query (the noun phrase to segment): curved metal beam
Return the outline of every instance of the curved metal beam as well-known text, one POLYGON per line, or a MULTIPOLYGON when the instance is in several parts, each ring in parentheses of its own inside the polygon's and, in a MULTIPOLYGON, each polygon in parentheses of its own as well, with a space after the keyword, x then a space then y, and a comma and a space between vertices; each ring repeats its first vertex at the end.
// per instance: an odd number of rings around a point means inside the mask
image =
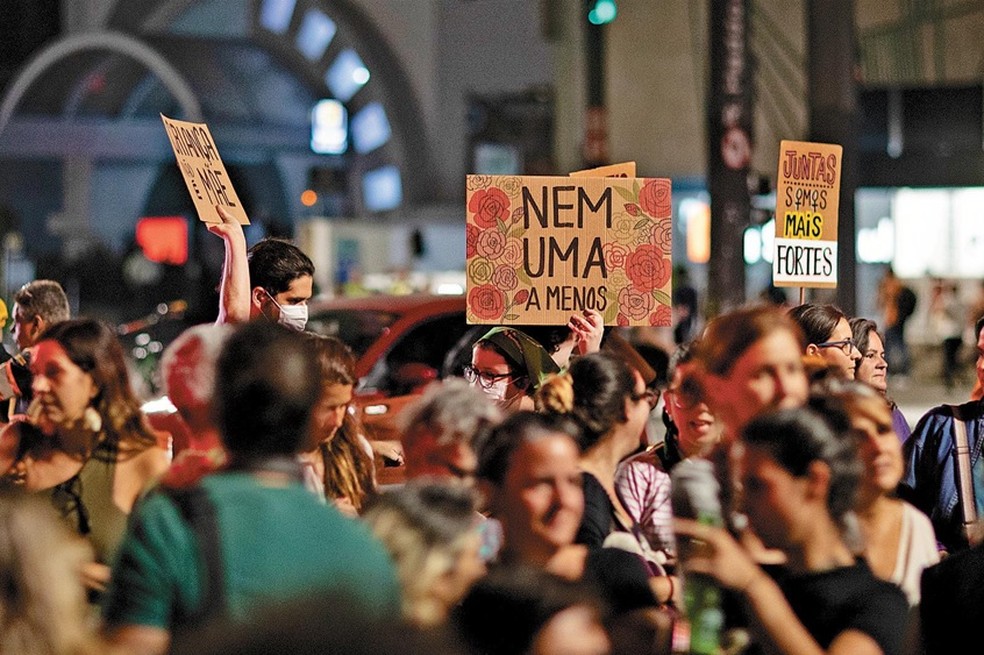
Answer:
POLYGON ((0 105, 0 137, 13 116, 18 104, 34 82, 52 65, 69 56, 86 50, 106 50, 127 56, 141 63, 157 76, 178 102, 186 120, 202 121, 201 106, 192 88, 177 69, 172 66, 162 55, 145 43, 123 33, 110 31, 101 31, 82 34, 62 39, 40 51, 17 76, 11 84, 0 105))

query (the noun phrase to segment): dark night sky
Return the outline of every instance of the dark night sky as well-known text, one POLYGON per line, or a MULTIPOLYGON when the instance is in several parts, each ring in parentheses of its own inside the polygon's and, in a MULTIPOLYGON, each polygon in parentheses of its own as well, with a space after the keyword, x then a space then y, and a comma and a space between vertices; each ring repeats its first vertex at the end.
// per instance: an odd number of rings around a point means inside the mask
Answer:
POLYGON ((3 0, 0 4, 0 78, 0 88, 5 88, 14 74, 28 59, 30 55, 60 33, 60 8, 61 0, 3 0))

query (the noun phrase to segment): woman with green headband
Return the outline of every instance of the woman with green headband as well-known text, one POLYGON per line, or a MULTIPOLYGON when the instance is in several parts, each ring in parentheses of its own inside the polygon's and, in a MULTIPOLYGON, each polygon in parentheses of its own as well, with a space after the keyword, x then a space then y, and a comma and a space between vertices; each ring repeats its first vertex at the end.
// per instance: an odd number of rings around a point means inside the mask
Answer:
POLYGON ((541 344, 519 329, 508 327, 495 327, 477 341, 473 347, 472 363, 464 369, 465 378, 474 386, 484 392, 504 410, 534 410, 533 394, 547 375, 559 372, 560 368, 541 344))

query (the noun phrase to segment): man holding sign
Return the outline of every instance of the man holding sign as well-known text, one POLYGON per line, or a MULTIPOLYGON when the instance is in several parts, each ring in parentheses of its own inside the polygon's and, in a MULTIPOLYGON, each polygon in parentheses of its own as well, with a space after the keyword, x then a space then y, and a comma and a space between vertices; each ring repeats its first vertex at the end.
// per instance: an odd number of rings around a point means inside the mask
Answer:
POLYGON ((220 306, 217 324, 241 322, 262 316, 294 330, 303 330, 307 321, 307 303, 313 292, 314 264, 300 249, 286 241, 277 239, 264 239, 247 251, 242 225, 249 221, 229 178, 207 125, 176 120, 161 115, 179 167, 200 218, 212 233, 221 237, 225 245, 225 256, 220 287, 220 306))

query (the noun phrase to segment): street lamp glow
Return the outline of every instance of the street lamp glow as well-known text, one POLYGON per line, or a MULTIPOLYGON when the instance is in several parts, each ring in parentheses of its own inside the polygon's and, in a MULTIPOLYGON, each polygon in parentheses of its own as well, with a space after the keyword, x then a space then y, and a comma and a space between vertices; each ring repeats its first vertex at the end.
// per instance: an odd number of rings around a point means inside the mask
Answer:
POLYGON ((617 17, 617 6, 615 0, 596 0, 594 7, 588 12, 588 19, 591 24, 600 26, 611 22, 617 17))

